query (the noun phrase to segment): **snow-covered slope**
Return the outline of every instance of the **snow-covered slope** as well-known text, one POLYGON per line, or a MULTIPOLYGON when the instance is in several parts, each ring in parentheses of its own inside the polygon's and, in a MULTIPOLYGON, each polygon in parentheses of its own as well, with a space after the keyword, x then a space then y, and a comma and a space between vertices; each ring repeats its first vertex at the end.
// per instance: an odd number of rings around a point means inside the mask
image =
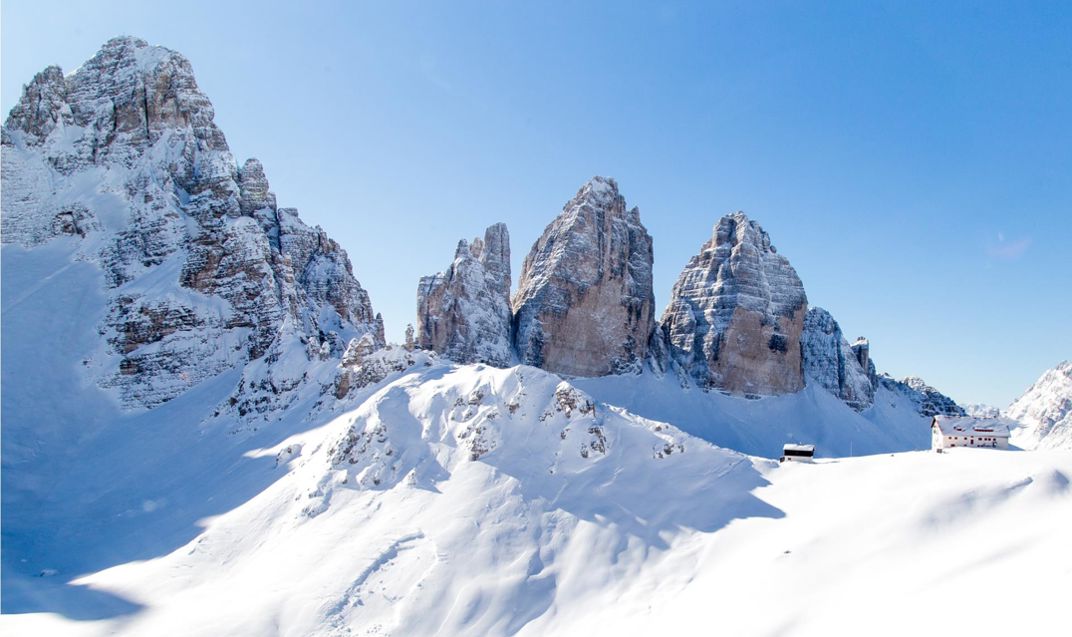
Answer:
MULTIPOLYGON (((204 418, 232 389, 238 373, 220 376, 149 412, 127 412, 80 374, 80 357, 99 340, 92 323, 63 309, 74 301, 90 315, 105 309, 99 269, 83 261, 64 262, 67 238, 35 250, 4 247, 4 348, 3 615, 0 632, 13 635, 198 635, 649 634, 659 632, 750 634, 843 632, 885 612, 883 626, 929 631, 953 618, 931 610, 929 596, 970 587, 1004 590, 1009 623, 1023 629, 1056 621, 1072 570, 1064 545, 1072 526, 1068 481, 1072 460, 1066 453, 976 451, 874 456, 787 467, 715 447, 676 428, 591 399, 612 394, 614 378, 567 383, 537 368, 456 367, 418 353, 391 350, 411 367, 349 390, 338 406, 307 389, 279 421, 253 430, 228 417, 204 418), (1032 587, 1005 587, 1009 581, 1032 581, 1032 587), (889 598, 904 600, 889 613, 889 598)), ((830 429, 819 448, 838 454, 834 427, 850 425, 865 431, 872 423, 823 390, 753 401, 693 390, 648 375, 619 377, 651 400, 689 401, 741 433, 753 421, 762 444, 783 438, 775 424, 804 409, 826 415, 830 429)), ((1003 615, 958 617, 962 629, 988 630, 1007 618, 1003 615)), ((881 390, 873 408, 899 413, 910 405, 884 401, 881 390)), ((309 368, 318 377, 335 368, 333 360, 309 368)))
POLYGON ((930 417, 921 415, 911 397, 880 386, 876 392, 873 405, 860 414, 816 383, 794 394, 748 399, 683 386, 673 375, 642 374, 634 376, 615 376, 593 379, 577 379, 572 382, 599 400, 617 405, 643 416, 672 423, 691 434, 721 446, 768 458, 779 458, 783 444, 790 442, 816 444, 818 456, 834 457, 926 449, 930 440, 930 417))
MULTIPOLYGON (((877 632, 1041 630, 1062 619, 1064 591, 1072 580, 1072 557, 1064 549, 1072 524, 1072 458, 1067 454, 964 450, 942 455, 923 452, 782 466, 713 447, 672 427, 598 403, 553 375, 528 366, 509 369, 431 364, 382 382, 368 398, 324 425, 245 452, 242 485, 257 480, 264 488, 225 513, 198 521, 202 529, 180 546, 77 577, 72 584, 89 600, 107 599, 116 610, 87 618, 88 608, 4 618, 2 625, 14 634, 484 635, 841 634, 883 618, 877 632), (932 599, 968 589, 999 593, 1003 612, 952 613, 932 599)), ((161 496, 163 508, 181 487, 161 496)))
POLYGON ((1072 449, 1072 361, 1065 361, 1044 373, 1025 393, 1007 408, 1005 415, 1020 422, 1023 426, 1014 430, 1012 442, 1026 448, 1051 448, 1072 449))
MULTIPOLYGON (((241 370, 208 381, 150 411, 126 411, 83 374, 81 360, 100 343, 91 318, 106 311, 107 297, 94 264, 68 258, 75 238, 61 238, 32 250, 6 245, 3 253, 3 610, 0 631, 14 635, 182 635, 639 634, 658 632, 750 634, 846 632, 879 616, 890 630, 1044 628, 1059 620, 1072 572, 1065 542, 1072 529, 1068 452, 995 452, 881 455, 788 467, 715 447, 682 429, 769 453, 787 437, 812 432, 824 453, 843 454, 912 447, 915 428, 894 429, 894 415, 909 414, 926 429, 910 398, 881 389, 863 416, 817 386, 796 395, 749 400, 682 388, 672 376, 624 376, 567 383, 537 368, 456 367, 418 353, 391 350, 410 367, 352 385, 338 405, 307 385, 277 422, 250 429, 234 414, 205 418, 231 391, 241 370), (951 617, 934 608, 930 597, 967 589, 1001 590, 1007 613, 951 617), (660 409, 674 425, 635 416, 601 399, 660 409), (840 431, 860 432, 848 449, 840 431)), ((309 362, 311 378, 334 378, 337 362, 309 362)))

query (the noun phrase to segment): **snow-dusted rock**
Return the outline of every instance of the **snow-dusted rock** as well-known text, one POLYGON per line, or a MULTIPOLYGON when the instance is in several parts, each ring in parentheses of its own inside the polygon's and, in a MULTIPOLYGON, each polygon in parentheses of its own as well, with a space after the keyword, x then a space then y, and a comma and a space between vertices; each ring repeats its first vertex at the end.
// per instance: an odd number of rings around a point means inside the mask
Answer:
POLYGON ((577 376, 597 376, 637 369, 646 356, 653 327, 654 301, 652 287, 652 240, 640 220, 638 208, 628 209, 614 179, 594 176, 565 206, 562 213, 547 227, 524 261, 518 290, 513 299, 516 350, 521 362, 563 374, 577 376))
POLYGON ((326 472, 311 492, 304 513, 316 516, 330 506, 331 491, 339 488, 382 491, 405 485, 427 488, 478 461, 543 483, 552 482, 560 494, 563 483, 595 481, 590 472, 608 476, 630 471, 622 463, 656 468, 667 462, 667 471, 681 471, 681 462, 703 468, 698 459, 687 459, 695 452, 731 471, 743 458, 695 440, 668 424, 640 418, 624 410, 594 401, 590 395, 554 374, 522 365, 503 370, 480 366, 445 367, 426 352, 407 353, 398 348, 378 350, 362 364, 385 365, 391 371, 406 371, 335 423, 317 461, 326 472))
MULTIPOLYGON (((382 344, 382 328, 343 251, 318 228, 306 227, 292 209, 278 209, 259 161, 249 160, 239 171, 222 132, 215 126, 212 105, 196 84, 189 62, 179 54, 128 36, 111 40, 90 60, 66 78, 55 66, 35 76, 3 127, 2 242, 32 248, 60 237, 73 237, 72 257, 100 265, 111 301, 99 329, 107 347, 86 366, 102 387, 114 387, 126 407, 154 407, 216 374, 268 355, 267 362, 291 357, 291 349, 316 360, 325 354, 338 358, 348 340, 369 332, 382 344)), ((232 405, 248 402, 248 387, 264 386, 277 396, 306 378, 299 363, 262 369, 259 377, 246 378, 232 405)))
POLYGON ((978 419, 993 419, 1002 417, 1002 413, 1000 409, 987 404, 973 404, 960 405, 964 410, 966 415, 978 419))
POLYGON ((965 412, 955 401, 917 377, 907 377, 901 380, 897 380, 884 374, 879 379, 880 383, 889 390, 909 398, 916 407, 920 414, 928 417, 937 415, 956 416, 965 416, 965 412))
POLYGON ((1020 422, 1023 426, 1014 432, 1013 441, 1018 445, 1034 448, 1072 449, 1072 361, 1065 361, 1045 372, 1025 393, 1007 408, 1005 415, 1020 422))
POLYGON ((458 244, 453 262, 444 272, 420 278, 417 297, 417 344, 422 348, 432 350, 459 363, 481 362, 501 367, 509 366, 514 359, 511 342, 512 314, 510 302, 510 288, 511 284, 509 235, 505 224, 497 223, 486 229, 483 239, 474 238, 471 244, 463 239, 458 244))
POLYGON ((724 217, 715 225, 712 236, 686 266, 673 288, 670 302, 662 317, 661 326, 669 345, 671 356, 700 386, 720 389, 734 394, 772 395, 796 392, 804 386, 800 342, 808 302, 801 281, 787 259, 777 253, 766 232, 741 211, 724 217))
POLYGON ((853 354, 861 368, 867 373, 872 387, 877 386, 878 382, 875 366, 870 356, 870 344, 868 339, 862 336, 856 338, 850 346, 853 354))
POLYGON ((338 367, 335 383, 335 398, 342 400, 355 391, 380 382, 393 373, 402 372, 413 368, 430 366, 438 358, 435 352, 408 349, 391 345, 380 347, 369 333, 362 337, 351 341, 338 367))
POLYGON ((874 398, 874 388, 865 366, 869 360, 869 350, 865 339, 858 339, 853 346, 849 345, 835 319, 824 309, 816 307, 808 310, 805 317, 801 345, 806 382, 815 382, 859 412, 871 405, 874 398))

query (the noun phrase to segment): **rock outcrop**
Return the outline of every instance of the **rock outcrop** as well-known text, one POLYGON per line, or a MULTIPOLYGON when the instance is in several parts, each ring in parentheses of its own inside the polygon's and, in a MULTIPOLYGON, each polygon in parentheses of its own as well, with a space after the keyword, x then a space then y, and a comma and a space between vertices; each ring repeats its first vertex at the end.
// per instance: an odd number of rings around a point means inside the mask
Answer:
POLYGON ((808 383, 815 382, 856 410, 861 411, 871 405, 874 399, 874 387, 868 373, 869 349, 865 339, 857 339, 854 345, 850 346, 833 316, 824 309, 815 307, 808 310, 805 316, 801 345, 805 378, 808 383))
POLYGON ((805 387, 800 344, 808 303, 801 281, 786 258, 778 254, 765 231, 740 211, 723 217, 715 226, 712 237, 690 261, 673 287, 670 302, 661 320, 661 328, 668 342, 671 357, 698 385, 740 395, 772 395, 796 392, 805 387))
POLYGON ((443 272, 421 278, 418 288, 417 346, 434 351, 453 361, 461 363, 484 363, 500 367, 510 366, 514 358, 511 341, 512 315, 510 300, 511 281, 509 235, 505 224, 499 223, 487 228, 483 239, 476 238, 470 243, 462 239, 457 247, 453 263, 443 272))
POLYGON ((1005 412, 1005 415, 1018 421, 1023 426, 1014 432, 1014 442, 1019 445, 1030 448, 1072 449, 1072 361, 1066 361, 1047 371, 1019 398, 1011 404, 1005 412))
POLYGON ((978 419, 994 419, 1003 417, 1000 408, 985 404, 971 403, 973 404, 965 404, 961 405, 967 416, 978 419))
POLYGON ((654 301, 652 287, 652 239, 640 221, 638 208, 628 208, 614 180, 596 176, 584 185, 539 238, 524 261, 518 290, 513 299, 516 350, 521 362, 570 376, 598 376, 640 369, 654 326, 654 301))
POLYGON ((93 58, 68 77, 53 66, 34 77, 3 127, 2 241, 29 248, 62 238, 70 242, 71 257, 100 265, 110 305, 99 328, 109 351, 86 364, 101 386, 114 387, 127 407, 154 407, 208 378, 255 360, 230 404, 244 412, 268 409, 277 399, 251 396, 261 390, 276 398, 306 380, 306 371, 293 352, 308 361, 340 357, 348 341, 366 334, 382 345, 382 323, 355 277, 345 252, 320 229, 307 227, 292 209, 278 208, 260 163, 252 159, 238 169, 222 132, 215 125, 212 105, 196 84, 189 62, 178 53, 128 37, 111 39, 93 58))
POLYGON ((937 415, 956 416, 966 416, 965 412, 955 401, 917 377, 907 377, 901 380, 897 380, 885 374, 878 378, 882 386, 889 390, 906 396, 915 403, 920 414, 929 417, 937 415))

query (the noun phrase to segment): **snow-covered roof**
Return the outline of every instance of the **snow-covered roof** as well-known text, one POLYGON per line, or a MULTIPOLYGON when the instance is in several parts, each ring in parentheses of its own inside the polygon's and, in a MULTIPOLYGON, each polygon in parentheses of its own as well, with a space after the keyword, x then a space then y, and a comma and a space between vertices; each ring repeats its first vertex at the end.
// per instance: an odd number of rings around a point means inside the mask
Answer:
POLYGON ((1009 437, 1009 427, 1006 421, 1002 419, 990 418, 960 417, 939 415, 934 417, 932 425, 937 425, 943 434, 948 436, 987 435, 998 437, 1009 437))
POLYGON ((815 445, 799 444, 785 444, 783 447, 783 451, 793 451, 814 453, 815 445))

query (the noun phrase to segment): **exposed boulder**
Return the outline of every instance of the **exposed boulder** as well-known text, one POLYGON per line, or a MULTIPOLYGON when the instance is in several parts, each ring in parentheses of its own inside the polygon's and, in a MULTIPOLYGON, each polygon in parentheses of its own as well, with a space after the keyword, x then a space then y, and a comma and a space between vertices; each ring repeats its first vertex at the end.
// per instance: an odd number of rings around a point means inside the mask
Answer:
POLYGON ((654 324, 654 300, 652 288, 652 239, 640 221, 638 208, 628 208, 613 178, 594 177, 566 204, 561 214, 547 227, 524 261, 518 290, 513 299, 516 350, 521 362, 557 373, 574 376, 598 376, 637 370, 646 356, 654 324))
POLYGON ((869 348, 865 339, 858 339, 853 346, 849 345, 835 319, 824 309, 815 307, 808 310, 805 316, 801 345, 806 382, 814 382, 841 399, 854 409, 860 411, 870 406, 874 399, 874 387, 867 371, 869 360, 869 348))
POLYGON ((483 239, 475 238, 472 243, 462 240, 458 244, 453 262, 444 272, 420 278, 417 299, 418 309, 417 335, 419 347, 434 351, 453 361, 461 363, 484 363, 501 367, 509 366, 514 359, 511 343, 512 315, 510 303, 510 289, 511 283, 509 235, 505 224, 499 223, 487 228, 483 239))
POLYGON ((807 305, 807 299, 801 281, 787 259, 777 253, 766 232, 742 212, 723 216, 715 226, 712 236, 686 266, 673 288, 670 302, 662 318, 661 327, 668 342, 671 357, 698 385, 741 395, 771 395, 797 392, 804 387, 804 378, 800 345, 807 305))

